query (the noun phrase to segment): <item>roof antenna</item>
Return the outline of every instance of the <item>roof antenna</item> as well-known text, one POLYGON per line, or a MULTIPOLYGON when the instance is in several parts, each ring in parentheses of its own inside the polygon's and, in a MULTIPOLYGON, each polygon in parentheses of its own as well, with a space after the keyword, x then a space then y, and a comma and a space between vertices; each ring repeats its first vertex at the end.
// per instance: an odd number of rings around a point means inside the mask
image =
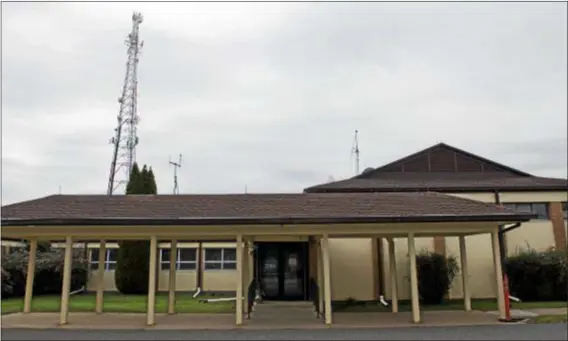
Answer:
POLYGON ((355 175, 359 175, 360 157, 359 158, 360 153, 358 139, 358 130, 355 130, 354 139, 353 145, 351 153, 352 156, 355 155, 355 175))
POLYGON ((174 178, 173 180, 174 184, 173 193, 174 195, 178 195, 179 193, 179 188, 177 178, 177 172, 178 168, 181 168, 182 156, 182 154, 179 154, 179 160, 177 163, 172 161, 171 160, 171 155, 169 159, 169 164, 174 166, 174 178))
POLYGON ((58 194, 61 195, 62 191, 62 187, 59 183, 58 190, 58 194))

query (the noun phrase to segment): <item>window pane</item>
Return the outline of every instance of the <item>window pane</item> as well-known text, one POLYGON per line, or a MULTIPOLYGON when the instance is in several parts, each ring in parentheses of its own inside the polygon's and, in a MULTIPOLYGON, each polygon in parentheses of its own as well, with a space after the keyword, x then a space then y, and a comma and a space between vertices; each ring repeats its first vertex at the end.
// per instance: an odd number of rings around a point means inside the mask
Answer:
POLYGON ((161 249, 161 261, 164 262, 169 262, 170 260, 170 250, 169 248, 167 249, 161 249))
POLYGON ((179 260, 182 261, 196 261, 196 249, 194 248, 186 248, 184 249, 179 249, 179 260))
POLYGON ((107 261, 117 262, 116 261, 118 251, 118 249, 109 249, 107 252, 107 261))
POLYGON ((236 269, 236 262, 224 262, 223 264, 223 268, 226 269, 236 269))
POLYGON ((97 270, 98 268, 98 262, 92 262, 90 266, 91 270, 97 270))
POLYGON ((161 265, 161 270, 169 270, 170 268, 170 263, 168 262, 162 262, 161 265))
POLYGON ((207 270, 217 269, 221 269, 221 262, 206 262, 204 268, 207 270))
POLYGON ((224 249, 224 261, 235 261, 236 259, 236 249, 224 249))
POLYGON ((221 261, 222 259, 222 249, 218 248, 207 248, 209 249, 205 249, 205 260, 208 261, 221 261))
POLYGON ((178 264, 178 269, 183 270, 192 270, 196 269, 196 263, 192 262, 187 262, 183 263, 183 262, 178 264))
POLYGON ((95 248, 91 249, 91 262, 96 262, 98 261, 99 253, 100 250, 98 248, 95 248))
POLYGON ((503 204, 504 208, 505 208, 516 211, 517 209, 515 204, 503 204))
POLYGON ((533 213, 532 210, 531 204, 523 203, 519 204, 516 204, 516 210, 520 212, 527 213, 533 213))
POLYGON ((568 219, 568 202, 563 202, 562 204, 562 208, 565 220, 566 219, 568 219))
POLYGON ((538 218, 543 219, 548 219, 548 208, 546 203, 536 203, 532 204, 533 213, 537 213, 538 214, 538 218))
POLYGON ((111 262, 107 263, 107 269, 110 270, 115 270, 116 268, 116 263, 114 262, 111 262))

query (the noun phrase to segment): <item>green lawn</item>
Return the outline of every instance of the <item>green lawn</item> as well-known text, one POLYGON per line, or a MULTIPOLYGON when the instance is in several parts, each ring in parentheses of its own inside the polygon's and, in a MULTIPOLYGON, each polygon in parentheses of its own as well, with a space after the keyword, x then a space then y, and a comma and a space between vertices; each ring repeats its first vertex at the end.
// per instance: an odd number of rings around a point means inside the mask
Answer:
POLYGON ((530 321, 531 323, 540 324, 562 323, 568 323, 568 316, 564 315, 541 315, 536 317, 530 321))
MULTIPOLYGON (((224 296, 218 295, 214 296, 208 295, 200 295, 194 300, 191 293, 176 293, 176 312, 183 313, 231 313, 235 311, 234 302, 224 302, 204 303, 198 301, 207 298, 219 298, 224 296)), ((147 295, 124 295, 117 293, 105 293, 104 298, 104 312, 146 313, 147 295)), ((86 293, 71 296, 70 307, 71 312, 95 312, 95 293, 86 293)), ((32 304, 32 312, 58 312, 60 309, 60 296, 55 295, 53 296, 39 296, 33 297, 32 304)), ((1 314, 7 314, 21 312, 23 309, 23 298, 10 298, 2 300, 1 305, 1 314)), ((167 293, 158 293, 156 297, 156 313, 163 313, 167 312, 167 305, 168 297, 167 293)))
MULTIPOLYGON (((352 302, 349 304, 342 302, 334 302, 333 307, 334 312, 387 312, 391 311, 391 308, 386 308, 377 302, 352 302)), ((551 308, 565 308, 568 302, 560 301, 553 301, 549 302, 511 302, 511 309, 528 309, 551 308)), ((421 305, 421 310, 429 311, 436 310, 464 310, 463 300, 450 300, 440 305, 421 305)), ((495 300, 472 300, 472 310, 491 311, 498 310, 497 304, 495 300)), ((399 301, 399 312, 411 311, 411 304, 409 300, 402 301, 399 301)))

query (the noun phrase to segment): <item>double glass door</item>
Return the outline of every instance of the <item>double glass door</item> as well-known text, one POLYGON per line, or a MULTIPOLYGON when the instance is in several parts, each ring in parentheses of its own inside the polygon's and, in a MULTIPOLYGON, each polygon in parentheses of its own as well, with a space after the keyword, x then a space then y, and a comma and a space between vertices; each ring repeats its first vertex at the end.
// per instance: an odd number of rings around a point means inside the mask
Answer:
POLYGON ((307 282, 306 284, 307 258, 307 243, 260 243, 258 248, 259 274, 260 283, 264 298, 270 300, 304 300, 306 296, 307 282))

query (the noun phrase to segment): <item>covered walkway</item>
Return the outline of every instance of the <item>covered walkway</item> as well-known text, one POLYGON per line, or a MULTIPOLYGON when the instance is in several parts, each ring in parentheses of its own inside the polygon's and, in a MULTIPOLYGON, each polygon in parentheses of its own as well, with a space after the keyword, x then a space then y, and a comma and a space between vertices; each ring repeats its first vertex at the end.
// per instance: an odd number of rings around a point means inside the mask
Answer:
MULTIPOLYGON (((106 240, 150 240, 148 309, 145 318, 145 325, 157 328, 179 324, 189 328, 207 326, 209 321, 220 319, 213 324, 221 326, 231 319, 233 326, 252 325, 257 317, 252 304, 258 288, 254 276, 252 256, 255 243, 274 237, 308 236, 316 256, 314 277, 311 281, 310 297, 313 303, 313 325, 326 325, 350 323, 421 323, 424 316, 434 313, 421 313, 419 304, 415 238, 427 236, 459 236, 463 278, 468 278, 465 239, 468 235, 486 233, 491 235, 500 317, 505 317, 505 309, 498 238, 498 225, 528 221, 533 215, 513 212, 488 204, 432 193, 358 193, 352 194, 185 195, 169 196, 55 196, 2 207, 2 237, 27 239, 31 242, 23 314, 5 318, 7 322, 20 316, 35 316, 51 323, 53 315, 31 314, 37 240, 65 241, 65 259, 59 325, 90 323, 92 328, 96 324, 105 325, 108 317, 117 322, 124 320, 125 325, 142 323, 141 316, 126 314, 103 314, 104 281, 98 280, 95 314, 69 314, 69 304, 72 252, 74 242, 100 241, 100 263, 104 262, 106 240), (189 241, 234 240, 236 244, 236 308, 234 316, 184 315, 175 313, 176 267, 170 267, 168 315, 155 314, 157 254, 158 243, 164 241, 171 242, 171 263, 175 264, 177 241, 189 241), (382 313, 370 314, 368 319, 361 319, 361 314, 332 314, 331 295, 333 280, 331 276, 329 242, 330 238, 363 238, 385 238, 389 241, 392 310, 396 315, 382 313), (409 275, 411 292, 412 314, 398 313, 397 284, 394 243, 395 238, 407 238, 410 264, 409 275), (394 322, 402 317, 408 322, 394 322)), ((466 279, 463 284, 464 298, 464 316, 478 316, 472 312, 468 284, 466 279)), ((264 326, 276 324, 281 327, 281 321, 265 320, 264 326)), ((104 267, 99 267, 97 275, 102 280, 104 275, 104 267)))

